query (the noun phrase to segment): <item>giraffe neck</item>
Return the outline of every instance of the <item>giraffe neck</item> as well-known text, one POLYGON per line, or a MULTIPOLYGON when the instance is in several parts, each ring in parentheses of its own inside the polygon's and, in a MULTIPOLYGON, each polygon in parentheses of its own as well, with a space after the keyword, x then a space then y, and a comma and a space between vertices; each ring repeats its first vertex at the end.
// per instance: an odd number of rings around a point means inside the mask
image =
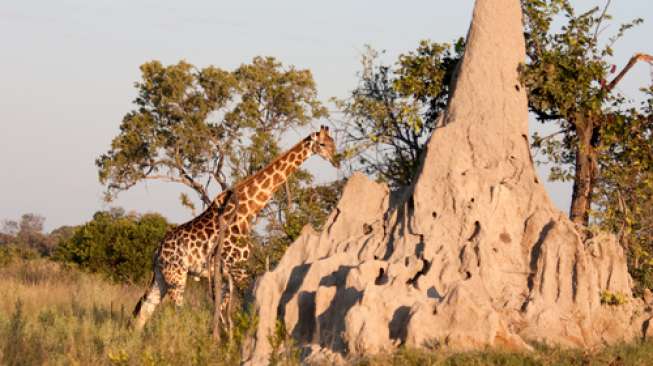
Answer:
MULTIPOLYGON (((312 155, 312 141, 310 135, 282 154, 256 173, 246 178, 237 184, 232 188, 238 196, 239 206, 238 212, 239 220, 245 219, 248 220, 252 218, 262 209, 263 209, 272 196, 287 179, 292 174, 297 170, 302 163, 312 155)), ((223 199, 224 194, 220 194, 215 200, 216 201, 223 199)))

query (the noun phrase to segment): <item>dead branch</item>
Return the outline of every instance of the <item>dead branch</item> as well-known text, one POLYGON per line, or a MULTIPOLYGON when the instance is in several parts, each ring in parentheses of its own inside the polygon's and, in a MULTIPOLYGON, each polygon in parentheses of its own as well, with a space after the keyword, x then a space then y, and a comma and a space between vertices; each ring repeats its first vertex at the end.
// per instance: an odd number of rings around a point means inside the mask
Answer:
POLYGON ((653 56, 647 54, 641 53, 637 53, 632 57, 621 72, 608 84, 604 88, 605 92, 610 92, 623 78, 635 64, 639 61, 649 62, 647 63, 653 64, 653 56))

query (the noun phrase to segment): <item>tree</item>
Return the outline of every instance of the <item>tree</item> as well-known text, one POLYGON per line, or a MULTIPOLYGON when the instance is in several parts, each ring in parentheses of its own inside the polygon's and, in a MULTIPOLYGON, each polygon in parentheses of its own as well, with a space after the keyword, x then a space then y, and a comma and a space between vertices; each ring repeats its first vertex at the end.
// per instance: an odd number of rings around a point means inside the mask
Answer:
POLYGON ((602 126, 602 142, 598 152, 601 176, 596 189, 596 216, 602 228, 609 230, 618 234, 621 242, 626 250, 630 272, 636 280, 636 289, 639 293, 644 288, 653 289, 653 85, 645 91, 648 97, 640 108, 630 108, 619 111, 611 122, 602 126))
POLYGON ((21 216, 20 220, 4 220, 0 234, 0 245, 5 245, 9 249, 18 253, 25 258, 51 255, 58 243, 63 240, 70 237, 74 227, 66 226, 62 226, 47 234, 43 232, 45 218, 40 215, 32 213, 26 213, 21 216))
POLYGON ((366 172, 395 187, 409 185, 414 174, 419 165, 419 159, 426 140, 436 126, 436 119, 445 108, 448 99, 450 82, 456 65, 462 54, 464 40, 460 39, 453 45, 422 41, 414 52, 400 55, 394 67, 384 65, 379 62, 379 53, 370 48, 363 56, 359 84, 351 93, 349 98, 335 101, 337 106, 344 114, 343 128, 348 143, 354 146, 344 153, 346 158, 357 160, 366 172))
POLYGON ((2 230, 0 230, 1 233, 7 235, 11 236, 15 236, 18 233, 19 229, 19 225, 17 221, 11 220, 3 220, 2 230))
MULTIPOLYGON (((270 157, 268 152, 274 152, 280 135, 288 129, 303 126, 313 119, 326 116, 326 109, 319 103, 311 73, 307 70, 297 70, 292 67, 286 68, 272 57, 255 57, 251 64, 246 64, 231 72, 212 66, 199 70, 184 61, 165 67, 158 60, 141 65, 142 80, 135 84, 139 94, 134 102, 137 108, 126 115, 121 123, 120 132, 112 141, 111 149, 96 160, 99 171, 100 182, 107 185, 108 199, 144 180, 159 180, 182 184, 194 191, 205 205, 209 204, 211 187, 216 184, 223 191, 236 178, 249 174, 270 157)), ((188 196, 182 194, 181 200, 184 205, 195 208, 188 196)))
POLYGON ((170 226, 164 217, 153 213, 141 215, 133 214, 126 214, 121 210, 95 212, 92 220, 76 228, 70 237, 62 241, 57 247, 54 254, 54 258, 63 262, 76 264, 81 268, 90 272, 104 274, 116 281, 131 282, 137 282, 150 274, 152 269, 152 255, 170 226))
POLYGON ((22 250, 32 251, 41 255, 49 255, 56 244, 57 243, 49 238, 51 237, 43 232, 45 217, 34 213, 27 213, 22 215, 19 221, 7 220, 3 222, 2 236, 0 238, 0 242, 7 245, 11 245, 22 250))
POLYGON ((614 107, 624 101, 614 89, 623 76, 636 61, 648 58, 644 55, 635 55, 624 70, 607 83, 609 75, 615 71, 607 59, 613 52, 613 46, 623 35, 625 31, 642 22, 640 18, 622 25, 618 32, 603 45, 599 38, 603 24, 611 18, 607 13, 610 0, 602 10, 596 7, 577 16, 568 0, 522 0, 525 22, 527 62, 522 69, 522 80, 528 89, 530 109, 542 123, 556 123, 560 129, 553 134, 543 137, 535 134, 533 144, 553 166, 550 178, 554 180, 573 180, 573 191, 569 217, 579 225, 588 226, 595 188, 600 178, 599 151, 604 140, 612 140, 612 136, 606 135, 615 131, 607 126, 622 118, 614 107), (565 22, 557 33, 552 28, 553 20, 565 18, 565 22))

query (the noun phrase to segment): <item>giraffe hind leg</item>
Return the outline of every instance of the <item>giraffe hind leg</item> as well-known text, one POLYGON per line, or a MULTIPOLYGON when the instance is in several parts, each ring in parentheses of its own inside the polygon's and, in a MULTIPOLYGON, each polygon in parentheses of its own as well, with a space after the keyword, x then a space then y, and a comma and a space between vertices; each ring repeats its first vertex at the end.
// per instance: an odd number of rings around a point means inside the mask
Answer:
POLYGON ((185 271, 183 274, 177 276, 169 281, 168 280, 169 285, 168 290, 171 298, 177 308, 183 307, 184 301, 184 293, 186 285, 187 275, 185 271))
POLYGON ((153 277, 147 290, 136 306, 133 313, 135 319, 135 326, 138 330, 142 329, 153 313, 156 308, 160 303, 165 295, 167 290, 167 285, 157 265, 155 267, 153 277))

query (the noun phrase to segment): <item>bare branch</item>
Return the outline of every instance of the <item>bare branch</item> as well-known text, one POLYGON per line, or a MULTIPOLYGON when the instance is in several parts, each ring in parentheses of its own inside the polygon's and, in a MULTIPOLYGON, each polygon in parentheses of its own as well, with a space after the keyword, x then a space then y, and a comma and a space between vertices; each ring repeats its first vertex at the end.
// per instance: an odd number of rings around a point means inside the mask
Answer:
POLYGON ((604 8, 599 18, 598 19, 593 37, 593 43, 596 44, 598 36, 600 32, 600 27, 602 23, 606 16, 608 8, 609 8, 611 1, 612 0, 607 0, 604 8))
POLYGON ((647 54, 641 53, 637 53, 632 57, 624 68, 610 83, 605 86, 603 90, 607 92, 611 92, 614 88, 623 78, 634 65, 639 61, 649 62, 647 63, 653 64, 653 56, 647 54))
POLYGON ((182 176, 187 184, 188 185, 199 193, 203 202, 207 206, 211 204, 211 200, 208 195, 205 189, 201 184, 196 181, 181 167, 179 169, 182 176))
POLYGON ((562 133, 565 133, 569 131, 569 129, 563 129, 558 131, 557 131, 541 138, 539 138, 537 142, 539 146, 542 142, 543 142, 552 138, 562 133))

